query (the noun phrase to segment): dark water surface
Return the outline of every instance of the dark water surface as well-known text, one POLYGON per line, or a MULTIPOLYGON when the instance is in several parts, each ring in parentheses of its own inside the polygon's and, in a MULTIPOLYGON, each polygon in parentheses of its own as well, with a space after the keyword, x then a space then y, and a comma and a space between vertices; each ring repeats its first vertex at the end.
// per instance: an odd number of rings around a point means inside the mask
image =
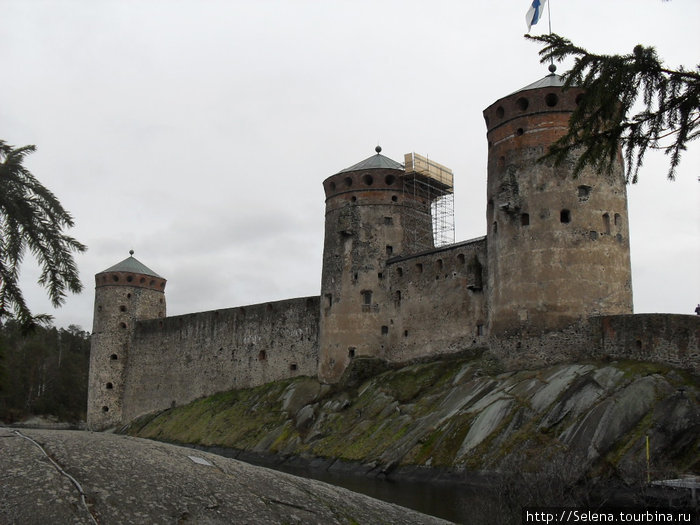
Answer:
POLYGON ((227 457, 235 458, 248 463, 273 469, 301 477, 318 480, 378 499, 457 523, 469 525, 479 525, 498 522, 492 520, 497 504, 497 495, 493 490, 482 485, 445 481, 419 481, 398 479, 384 479, 356 472, 329 470, 325 467, 316 468, 310 465, 298 465, 280 462, 278 458, 244 454, 236 450, 217 447, 197 447, 196 448, 227 457))

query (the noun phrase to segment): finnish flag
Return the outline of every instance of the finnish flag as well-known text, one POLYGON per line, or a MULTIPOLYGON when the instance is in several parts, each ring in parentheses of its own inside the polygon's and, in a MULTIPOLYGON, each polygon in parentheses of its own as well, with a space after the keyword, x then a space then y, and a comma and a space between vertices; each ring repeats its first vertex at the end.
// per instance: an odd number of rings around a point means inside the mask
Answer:
POLYGON ((526 15, 526 21, 529 33, 532 25, 537 24, 542 16, 542 14, 546 0, 533 0, 531 5, 526 15))

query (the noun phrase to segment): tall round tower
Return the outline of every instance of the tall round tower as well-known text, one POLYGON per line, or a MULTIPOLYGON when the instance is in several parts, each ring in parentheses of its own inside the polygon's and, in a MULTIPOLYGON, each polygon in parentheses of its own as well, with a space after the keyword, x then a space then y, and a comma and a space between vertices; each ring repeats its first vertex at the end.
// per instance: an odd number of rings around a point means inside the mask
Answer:
POLYGON ((490 331, 493 336, 533 335, 565 326, 581 318, 598 314, 632 313, 631 271, 626 186, 621 157, 612 174, 598 173, 588 167, 576 178, 572 175, 573 158, 556 168, 552 162, 537 162, 553 142, 566 133, 569 118, 584 91, 578 87, 562 91, 563 79, 554 73, 497 101, 483 111, 487 127, 488 159, 487 205, 490 322, 490 331))
POLYGON ((164 291, 166 280, 151 270, 132 256, 134 252, 130 250, 130 257, 96 275, 94 318, 91 345, 89 379, 87 417, 87 427, 92 430, 100 430, 119 424, 122 418, 122 403, 124 388, 125 371, 128 361, 134 323, 139 320, 163 317, 167 314, 164 291))
POLYGON ((388 258, 413 251, 416 238, 428 239, 432 246, 432 227, 429 198, 413 187, 409 188, 404 180, 404 166, 380 154, 381 148, 377 146, 375 155, 329 177, 323 182, 326 198, 325 231, 321 290, 321 308, 319 374, 321 381, 336 382, 354 356, 382 356, 390 327, 388 312, 382 311, 382 305, 390 304, 384 282, 385 263, 388 258))

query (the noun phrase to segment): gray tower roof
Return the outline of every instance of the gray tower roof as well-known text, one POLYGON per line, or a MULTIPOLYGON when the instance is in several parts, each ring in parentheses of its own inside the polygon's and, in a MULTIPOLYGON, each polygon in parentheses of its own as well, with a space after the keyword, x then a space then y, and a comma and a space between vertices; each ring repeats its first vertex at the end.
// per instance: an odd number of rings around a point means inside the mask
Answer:
POLYGON ((404 170, 404 166, 401 164, 379 153, 382 149, 379 146, 374 150, 378 152, 374 155, 354 165, 337 172, 340 173, 372 169, 391 169, 404 170))
POLYGON ((524 91, 535 89, 551 87, 556 87, 560 88, 564 86, 564 81, 563 77, 554 73, 552 73, 539 80, 515 91, 511 95, 519 92, 524 91))
POLYGON ((133 251, 131 251, 129 257, 100 273, 113 272, 124 272, 137 273, 162 278, 162 277, 133 257, 133 251))

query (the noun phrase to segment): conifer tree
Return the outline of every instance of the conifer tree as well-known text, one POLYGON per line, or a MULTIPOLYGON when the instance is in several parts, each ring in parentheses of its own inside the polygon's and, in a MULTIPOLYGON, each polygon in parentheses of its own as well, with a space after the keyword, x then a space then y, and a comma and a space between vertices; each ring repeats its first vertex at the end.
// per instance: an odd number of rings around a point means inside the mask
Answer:
POLYGON ((53 306, 57 307, 64 303, 67 292, 79 293, 82 289, 77 267, 73 258, 73 252, 83 252, 87 247, 63 232, 74 225, 73 219, 50 190, 43 186, 23 165, 24 158, 36 148, 32 145, 15 148, 0 139, 0 322, 5 318, 15 318, 25 326, 50 319, 47 315, 32 316, 19 285, 19 274, 20 266, 27 248, 34 256, 42 269, 38 283, 46 289, 53 306))
POLYGON ((631 54, 621 55, 594 54, 556 34, 538 36, 525 35, 528 39, 546 44, 539 52, 542 63, 562 61, 568 57, 574 58, 574 64, 563 76, 565 80, 564 89, 574 85, 583 88, 585 92, 571 117, 567 134, 554 143, 545 158, 551 158, 557 163, 563 162, 573 150, 581 152, 575 166, 575 176, 586 166, 609 173, 616 161, 621 144, 627 167, 626 176, 628 181, 636 184, 646 151, 657 149, 670 156, 668 178, 673 180, 683 152, 687 144, 700 136, 700 64, 693 71, 682 68, 670 69, 664 66, 653 47, 635 46, 631 54))

